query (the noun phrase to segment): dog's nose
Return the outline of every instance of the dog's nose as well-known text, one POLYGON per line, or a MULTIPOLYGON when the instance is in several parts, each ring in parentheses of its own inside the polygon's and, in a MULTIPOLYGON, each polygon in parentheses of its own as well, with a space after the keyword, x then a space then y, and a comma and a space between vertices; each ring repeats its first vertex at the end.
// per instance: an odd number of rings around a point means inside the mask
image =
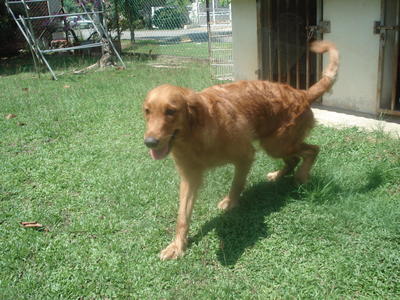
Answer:
POLYGON ((144 143, 147 147, 152 148, 156 147, 158 145, 159 141, 159 140, 153 137, 148 137, 144 139, 144 143))

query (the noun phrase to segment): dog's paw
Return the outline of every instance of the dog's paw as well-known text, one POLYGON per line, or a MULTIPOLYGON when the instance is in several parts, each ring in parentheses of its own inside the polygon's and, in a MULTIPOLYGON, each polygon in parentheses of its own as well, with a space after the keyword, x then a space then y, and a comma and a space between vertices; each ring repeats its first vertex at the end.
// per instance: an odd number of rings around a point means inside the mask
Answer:
POLYGON ((232 208, 237 206, 238 205, 238 201, 234 201, 227 196, 223 200, 219 202, 218 207, 219 209, 224 210, 228 210, 232 208))
POLYGON ((267 174, 267 180, 271 182, 274 182, 278 180, 281 176, 280 171, 274 171, 276 172, 271 172, 267 174))
POLYGON ((184 255, 184 250, 181 248, 177 246, 175 242, 172 242, 171 244, 167 246, 164 250, 162 250, 160 254, 160 258, 161 260, 165 260, 176 259, 184 255))

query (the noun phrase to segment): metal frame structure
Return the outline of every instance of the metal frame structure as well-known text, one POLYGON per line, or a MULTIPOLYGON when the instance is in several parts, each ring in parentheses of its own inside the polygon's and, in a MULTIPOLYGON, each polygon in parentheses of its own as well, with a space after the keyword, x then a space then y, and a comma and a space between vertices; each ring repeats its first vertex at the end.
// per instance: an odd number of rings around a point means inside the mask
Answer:
POLYGON ((103 0, 99 0, 101 9, 96 11, 93 7, 89 10, 81 0, 80 5, 83 11, 82 13, 65 13, 52 15, 32 16, 31 17, 29 3, 47 2, 47 5, 49 0, 5 0, 5 4, 8 11, 10 13, 28 44, 34 61, 35 68, 38 74, 40 74, 38 63, 44 64, 50 72, 54 80, 58 79, 45 56, 47 54, 57 52, 61 52, 99 47, 103 47, 108 44, 115 54, 123 67, 126 68, 126 67, 121 57, 115 47, 105 27, 101 21, 97 22, 92 18, 96 15, 98 20, 101 20, 100 15, 104 15, 104 9, 103 0), (43 49, 40 45, 39 40, 36 36, 31 22, 32 20, 49 19, 51 24, 57 18, 63 18, 69 16, 85 16, 90 20, 94 30, 99 36, 99 41, 93 43, 76 46, 72 46, 63 48, 51 49, 43 49), (21 15, 16 16, 13 10, 13 5, 22 4, 25 12, 25 16, 21 15))
POLYGON ((379 64, 378 67, 378 79, 377 96, 376 109, 378 113, 397 116, 400 116, 400 111, 399 107, 400 103, 399 87, 400 83, 399 77, 400 57, 399 49, 400 39, 400 0, 383 0, 381 3, 381 20, 374 23, 374 34, 379 34, 380 38, 379 64))
MULTIPOLYGON (((208 48, 210 68, 212 78, 217 80, 228 81, 233 81, 233 58, 232 51, 233 53, 232 44, 232 29, 228 30, 218 30, 218 25, 215 24, 215 20, 211 25, 210 10, 210 1, 206 0, 207 34, 208 32, 208 48)), ((212 3, 214 10, 214 0, 212 3)))
POLYGON ((330 22, 322 19, 322 0, 300 0, 290 1, 268 0, 265 1, 257 0, 258 20, 258 38, 260 42, 258 50, 259 60, 259 78, 274 81, 287 83, 297 88, 306 89, 310 87, 314 82, 318 80, 322 70, 322 56, 310 53, 309 48, 309 41, 316 39, 322 39, 323 34, 330 32, 330 22), (291 15, 293 18, 281 19, 282 12, 285 12, 287 16, 291 15), (294 17, 297 17, 302 18, 301 27, 294 17), (315 9, 311 14, 310 9, 315 9), (288 25, 288 21, 294 22, 288 25), (288 29, 291 24, 291 31, 288 29))

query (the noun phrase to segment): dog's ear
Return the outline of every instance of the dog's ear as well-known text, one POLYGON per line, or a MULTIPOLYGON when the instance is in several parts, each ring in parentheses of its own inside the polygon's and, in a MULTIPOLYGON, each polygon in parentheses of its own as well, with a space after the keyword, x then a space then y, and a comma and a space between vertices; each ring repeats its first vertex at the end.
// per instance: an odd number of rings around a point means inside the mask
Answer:
POLYGON ((186 95, 186 98, 187 112, 189 124, 191 127, 202 126, 204 123, 205 113, 205 109, 204 105, 201 100, 200 96, 195 93, 196 92, 191 92, 190 94, 186 95))

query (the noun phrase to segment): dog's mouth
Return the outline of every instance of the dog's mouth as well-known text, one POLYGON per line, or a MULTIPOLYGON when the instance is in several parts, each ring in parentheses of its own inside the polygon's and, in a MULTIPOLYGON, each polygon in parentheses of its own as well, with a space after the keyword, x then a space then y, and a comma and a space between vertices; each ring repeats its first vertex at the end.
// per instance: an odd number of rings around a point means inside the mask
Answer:
POLYGON ((150 155, 154 160, 160 160, 165 158, 170 152, 173 145, 173 142, 175 138, 178 133, 178 130, 175 130, 173 134, 171 136, 169 140, 166 144, 165 146, 161 147, 158 149, 149 149, 150 155))

